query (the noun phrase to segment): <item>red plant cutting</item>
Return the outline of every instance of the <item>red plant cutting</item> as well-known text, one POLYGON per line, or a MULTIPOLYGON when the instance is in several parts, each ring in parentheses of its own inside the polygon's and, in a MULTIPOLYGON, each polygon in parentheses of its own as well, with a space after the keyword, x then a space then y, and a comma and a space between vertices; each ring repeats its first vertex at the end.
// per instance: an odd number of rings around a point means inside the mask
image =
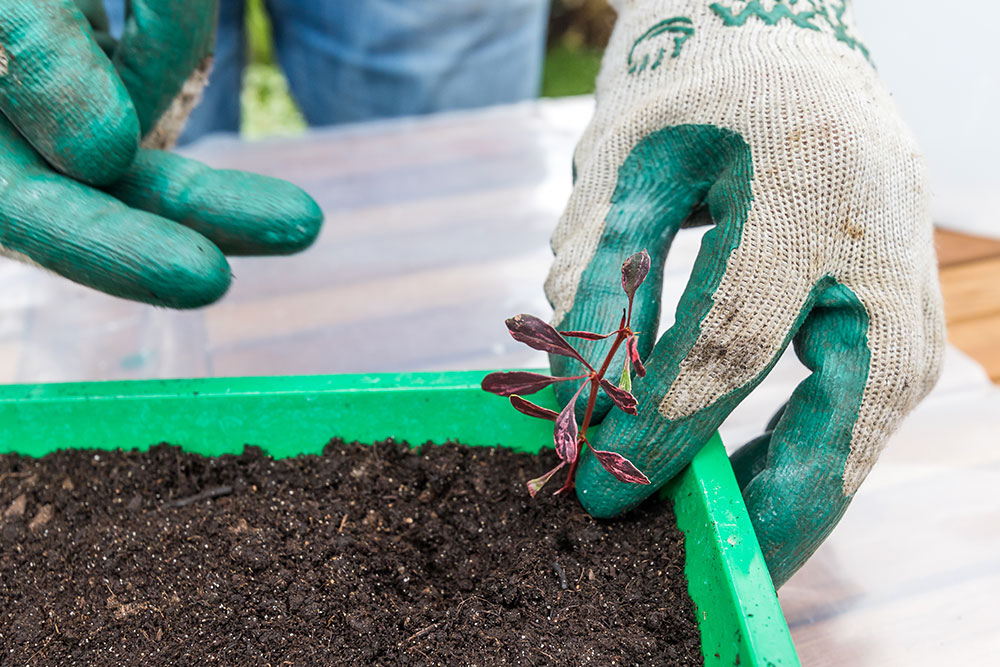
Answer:
POLYGON ((565 481, 557 494, 573 488, 575 476, 582 449, 585 444, 605 469, 618 480, 629 483, 650 484, 649 479, 626 458, 614 452, 595 450, 587 438, 599 390, 603 390, 618 408, 631 415, 637 415, 637 402, 631 391, 631 365, 639 376, 645 376, 645 369, 639 357, 635 333, 630 328, 634 296, 650 270, 650 256, 644 250, 625 259, 622 268, 622 286, 629 301, 617 329, 605 334, 582 331, 560 331, 535 316, 523 314, 507 319, 506 324, 513 338, 537 350, 576 359, 587 369, 588 373, 571 377, 556 377, 521 371, 491 373, 482 380, 482 389, 508 398, 514 408, 529 416, 554 421, 554 444, 560 463, 547 473, 528 482, 528 490, 532 497, 563 467, 570 466, 565 481), (559 413, 529 402, 521 396, 535 393, 555 383, 582 381, 571 399, 559 413), (567 337, 595 341, 613 337, 614 341, 600 367, 595 370, 568 341, 567 337), (619 383, 615 385, 604 377, 622 343, 626 346, 625 362, 619 383), (575 409, 577 399, 589 383, 591 391, 582 423, 577 424, 575 409))

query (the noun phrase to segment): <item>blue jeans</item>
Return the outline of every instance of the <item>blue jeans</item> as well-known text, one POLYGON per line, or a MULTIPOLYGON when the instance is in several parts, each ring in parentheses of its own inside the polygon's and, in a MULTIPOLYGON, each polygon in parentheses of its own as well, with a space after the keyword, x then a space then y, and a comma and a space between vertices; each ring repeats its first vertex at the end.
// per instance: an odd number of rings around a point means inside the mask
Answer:
MULTIPOLYGON (((277 57, 289 82, 291 92, 310 125, 325 125, 514 102, 535 97, 539 92, 549 0, 265 0, 272 24, 277 57)), ((239 130, 241 74, 246 61, 244 25, 245 0, 221 0, 214 70, 201 104, 193 113, 181 138, 182 144, 210 132, 239 130)), ((122 22, 123 0, 105 0, 114 31, 122 22)))

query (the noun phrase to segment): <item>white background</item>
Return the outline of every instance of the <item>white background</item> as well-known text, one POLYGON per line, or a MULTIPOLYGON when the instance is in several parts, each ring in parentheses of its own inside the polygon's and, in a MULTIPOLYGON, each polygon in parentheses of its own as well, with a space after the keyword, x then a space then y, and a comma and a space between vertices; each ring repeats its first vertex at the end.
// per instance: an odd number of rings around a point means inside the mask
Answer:
POLYGON ((935 222, 948 227, 1000 237, 1000 70, 1000 34, 1000 3, 977 0, 968 1, 928 0, 856 0, 853 4, 857 25, 877 67, 923 147, 931 166, 935 222))

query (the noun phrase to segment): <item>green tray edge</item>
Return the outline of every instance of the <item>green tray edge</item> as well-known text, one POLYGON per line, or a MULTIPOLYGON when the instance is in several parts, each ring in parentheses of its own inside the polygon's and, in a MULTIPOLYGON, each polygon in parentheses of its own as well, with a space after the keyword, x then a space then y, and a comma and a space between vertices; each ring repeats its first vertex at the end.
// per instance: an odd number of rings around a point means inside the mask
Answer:
POLYGON ((685 571, 689 582, 689 592, 695 603, 706 666, 727 665, 750 665, 763 667, 796 666, 800 664, 791 636, 721 438, 716 433, 702 449, 684 472, 665 489, 665 494, 673 499, 679 528, 685 533, 686 555, 685 571))
MULTIPOLYGON (((333 433, 347 440, 370 441, 392 437, 414 443, 460 440, 467 445, 492 446, 501 443, 516 450, 534 453, 551 444, 551 425, 513 412, 506 400, 482 392, 479 384, 486 371, 121 381, 0 386, 0 452, 38 457, 62 448, 143 449, 163 441, 206 456, 239 453, 247 443, 257 445, 276 458, 321 452, 333 433)), ((706 665, 798 666, 795 650, 722 443, 717 434, 668 488, 687 544, 686 571, 700 626, 706 665)), ((555 407, 555 397, 550 390, 536 395, 540 403, 555 407)))

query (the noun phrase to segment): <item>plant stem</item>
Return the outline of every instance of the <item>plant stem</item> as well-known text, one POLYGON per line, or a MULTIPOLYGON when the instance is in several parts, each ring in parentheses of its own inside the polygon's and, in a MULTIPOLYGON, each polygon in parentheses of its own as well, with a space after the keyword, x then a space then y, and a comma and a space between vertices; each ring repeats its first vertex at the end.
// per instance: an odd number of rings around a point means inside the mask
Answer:
POLYGON ((600 386, 600 380, 603 379, 614 357, 622 343, 628 338, 629 334, 628 330, 621 330, 618 334, 603 363, 596 375, 591 376, 591 391, 583 422, 580 429, 581 436, 585 437, 591 422, 600 386))
POLYGON ((603 379, 614 357, 622 343, 632 334, 627 327, 618 331, 616 338, 599 370, 590 375, 591 389, 584 418, 580 428, 577 443, 577 455, 570 467, 563 489, 567 490, 573 487, 574 483, 576 470, 583 452, 582 444, 586 439, 587 430, 591 424, 598 394, 600 389, 600 380, 603 379))
POLYGON ((598 378, 604 378, 609 366, 620 346, 633 333, 627 328, 619 331, 618 335, 603 363, 598 373, 598 378))

